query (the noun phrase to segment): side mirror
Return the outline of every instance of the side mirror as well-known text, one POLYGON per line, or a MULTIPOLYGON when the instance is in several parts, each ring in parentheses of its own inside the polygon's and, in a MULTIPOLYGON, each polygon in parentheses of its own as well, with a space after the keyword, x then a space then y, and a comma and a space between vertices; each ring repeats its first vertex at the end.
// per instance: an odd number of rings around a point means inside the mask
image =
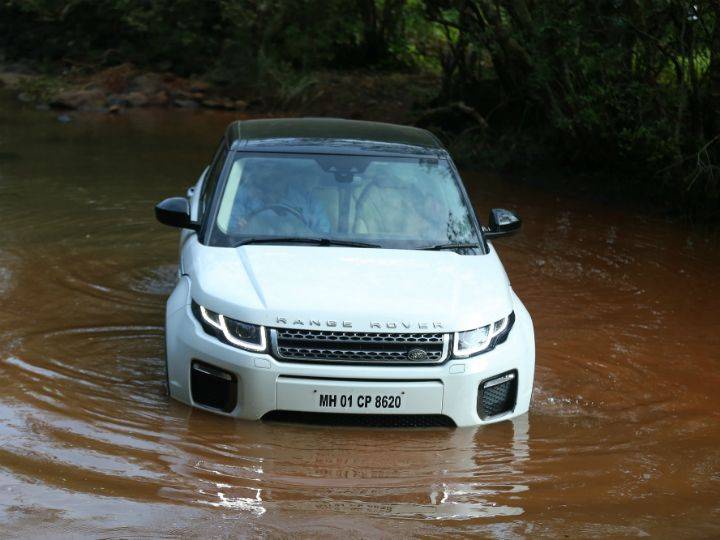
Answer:
POLYGON ((155 206, 155 214, 158 221, 163 224, 175 227, 195 230, 199 230, 200 226, 198 223, 191 221, 190 214, 190 206, 188 200, 183 197, 173 197, 164 200, 155 206))
POLYGON ((491 239, 513 235, 521 228, 521 219, 514 213, 508 210, 502 209, 492 209, 489 216, 488 222, 489 224, 488 229, 484 233, 485 239, 491 239))

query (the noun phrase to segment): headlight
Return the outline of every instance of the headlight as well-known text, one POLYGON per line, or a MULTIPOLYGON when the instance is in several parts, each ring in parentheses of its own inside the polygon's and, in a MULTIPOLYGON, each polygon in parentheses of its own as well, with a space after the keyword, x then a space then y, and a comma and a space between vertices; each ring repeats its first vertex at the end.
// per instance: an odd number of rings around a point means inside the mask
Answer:
POLYGON ((513 325, 515 318, 513 311, 510 315, 491 324, 472 330, 455 333, 453 351, 455 357, 464 358, 487 352, 493 349, 496 345, 505 341, 513 325))
POLYGON ((265 327, 238 321, 212 311, 192 301, 191 309, 197 320, 199 321, 206 333, 213 336, 226 343, 242 349, 257 352, 265 351, 267 344, 265 327))

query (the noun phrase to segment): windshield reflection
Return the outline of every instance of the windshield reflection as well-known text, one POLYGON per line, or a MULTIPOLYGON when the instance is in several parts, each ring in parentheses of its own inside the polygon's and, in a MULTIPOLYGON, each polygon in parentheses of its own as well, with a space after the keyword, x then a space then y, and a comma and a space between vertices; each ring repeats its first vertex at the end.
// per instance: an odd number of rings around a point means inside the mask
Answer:
POLYGON ((326 238, 375 244, 382 247, 405 248, 453 243, 477 243, 478 239, 468 206, 452 169, 446 160, 433 158, 396 158, 365 156, 254 154, 237 154, 229 171, 214 223, 211 244, 224 246, 235 245, 254 238, 326 238))

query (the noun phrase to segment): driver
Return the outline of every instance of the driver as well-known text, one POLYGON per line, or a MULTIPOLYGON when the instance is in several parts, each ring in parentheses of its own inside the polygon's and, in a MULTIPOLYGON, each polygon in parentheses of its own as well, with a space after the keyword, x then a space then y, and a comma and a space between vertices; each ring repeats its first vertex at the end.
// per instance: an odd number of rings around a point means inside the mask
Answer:
MULTIPOLYGON (((255 216, 262 216, 271 229, 273 223, 280 225, 278 218, 290 216, 290 221, 283 220, 287 226, 295 219, 299 219, 309 229, 317 233, 329 233, 331 228, 329 219, 323 206, 316 200, 312 198, 310 189, 304 189, 306 182, 298 178, 285 180, 286 175, 281 171, 269 170, 265 173, 257 170, 251 171, 247 170, 237 192, 232 211, 231 223, 234 223, 237 230, 242 231, 255 216)), ((276 231, 272 230, 268 232, 285 233, 288 231, 276 231)))

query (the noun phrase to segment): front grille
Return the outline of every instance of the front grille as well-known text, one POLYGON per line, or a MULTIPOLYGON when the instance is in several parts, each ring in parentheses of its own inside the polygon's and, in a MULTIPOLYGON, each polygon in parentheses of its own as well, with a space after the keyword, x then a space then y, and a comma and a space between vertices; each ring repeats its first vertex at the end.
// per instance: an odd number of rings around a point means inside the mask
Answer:
POLYGON ((441 333, 396 333, 350 332, 292 329, 271 329, 271 339, 273 352, 277 360, 325 363, 341 363, 411 365, 434 364, 441 363, 447 358, 449 345, 449 335, 441 333))
POLYGON ((517 392, 517 371, 511 371, 484 381, 480 384, 478 391, 478 401, 477 405, 478 415, 483 419, 495 416, 512 411, 515 407, 517 392))
POLYGON ((380 427, 430 428, 437 427, 455 427, 455 423, 447 416, 437 414, 413 415, 352 414, 330 413, 302 412, 279 410, 268 412, 263 418, 264 421, 270 421, 290 423, 299 423, 317 425, 380 427))

